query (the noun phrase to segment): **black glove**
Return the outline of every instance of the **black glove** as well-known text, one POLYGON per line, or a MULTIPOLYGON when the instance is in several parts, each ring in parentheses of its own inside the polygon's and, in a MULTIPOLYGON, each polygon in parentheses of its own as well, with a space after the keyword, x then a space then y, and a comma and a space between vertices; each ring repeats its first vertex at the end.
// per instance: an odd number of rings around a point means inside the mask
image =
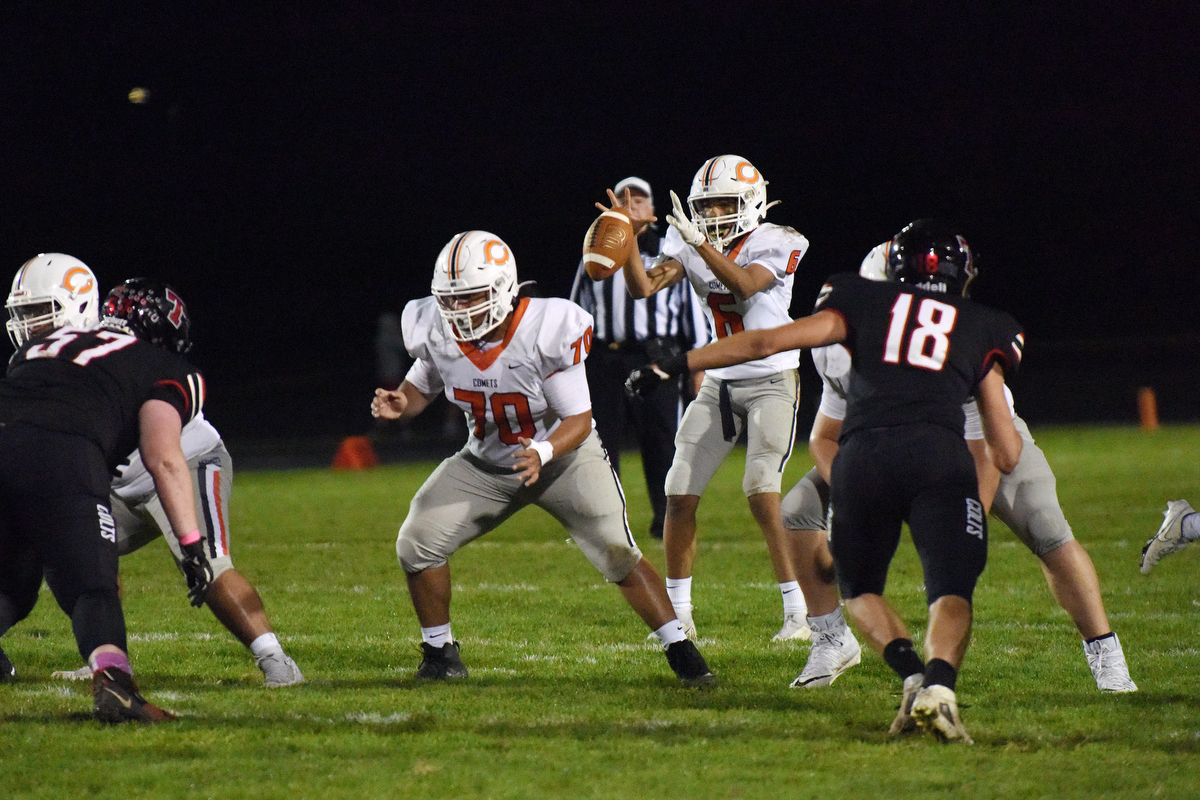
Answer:
POLYGON ((664 382, 687 370, 687 360, 686 353, 680 353, 663 360, 659 363, 652 363, 631 372, 625 384, 625 389, 628 396, 632 398, 646 397, 657 387, 664 382))
POLYGON ((181 567, 187 581, 189 601, 193 607, 199 607, 203 604, 214 577, 212 568, 203 549, 203 539, 181 547, 183 557, 181 567))

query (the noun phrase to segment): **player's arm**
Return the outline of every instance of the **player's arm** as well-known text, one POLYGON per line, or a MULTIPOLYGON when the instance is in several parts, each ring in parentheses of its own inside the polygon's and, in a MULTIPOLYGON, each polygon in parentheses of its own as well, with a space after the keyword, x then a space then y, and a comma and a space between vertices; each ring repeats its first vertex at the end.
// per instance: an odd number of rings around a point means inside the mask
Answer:
POLYGON ((178 410, 168 402, 157 399, 149 399, 139 409, 139 450, 143 463, 153 479, 157 495, 173 531, 178 538, 184 558, 181 565, 188 583, 190 600, 195 607, 202 604, 213 579, 213 573, 203 549, 199 532, 191 474, 181 446, 182 421, 178 410))
POLYGON ((830 483, 831 467, 833 459, 838 450, 838 442, 843 423, 841 419, 835 419, 818 411, 815 418, 809 437, 809 452, 819 473, 826 483, 830 483))
POLYGON ((675 259, 668 259, 658 262, 650 268, 646 269, 641 253, 635 246, 622 268, 624 273, 628 293, 635 299, 645 298, 684 280, 685 272, 683 265, 675 259))
POLYGON ((377 388, 371 406, 372 417, 387 419, 407 419, 415 416, 422 412, 437 395, 425 395, 406 379, 397 390, 392 390, 377 388))
POLYGON ((579 447, 592 430, 592 415, 590 410, 564 418, 546 439, 535 444, 532 440, 525 438, 519 439, 524 448, 514 453, 514 468, 525 485, 532 485, 539 479, 541 468, 547 463, 542 460, 544 452, 548 452, 553 457, 559 457, 579 447), (543 442, 549 445, 549 451, 545 451, 543 442))
POLYGON ((743 300, 770 287, 776 278, 767 267, 757 263, 752 263, 744 268, 740 266, 706 241, 696 250, 718 279, 738 298, 743 300))
POLYGON ((991 369, 980 384, 976 396, 984 430, 985 440, 991 453, 991 459, 997 469, 1007 475, 1016 467, 1023 445, 1022 440, 1013 423, 1012 416, 1004 392, 1004 373, 997 363, 991 369))

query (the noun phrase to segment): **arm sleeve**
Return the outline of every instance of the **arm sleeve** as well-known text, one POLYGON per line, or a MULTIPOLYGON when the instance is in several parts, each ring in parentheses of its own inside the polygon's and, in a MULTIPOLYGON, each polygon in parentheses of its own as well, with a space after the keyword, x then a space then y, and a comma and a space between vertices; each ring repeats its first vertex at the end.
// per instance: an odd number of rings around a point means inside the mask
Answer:
POLYGON ((554 373, 545 380, 543 389, 549 408, 560 418, 576 415, 591 409, 591 402, 584 364, 580 363, 554 373))

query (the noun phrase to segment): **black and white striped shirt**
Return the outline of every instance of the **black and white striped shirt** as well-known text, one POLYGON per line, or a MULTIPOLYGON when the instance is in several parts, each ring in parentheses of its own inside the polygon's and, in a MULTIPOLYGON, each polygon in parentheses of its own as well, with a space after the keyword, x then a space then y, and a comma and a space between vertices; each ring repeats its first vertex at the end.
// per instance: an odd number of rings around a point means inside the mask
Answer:
MULTIPOLYGON (((594 316, 594 338, 606 345, 660 338, 676 339, 686 350, 709 342, 707 321, 699 300, 686 279, 647 298, 634 300, 628 293, 622 269, 603 281, 590 280, 581 262, 569 298, 594 316)), ((644 263, 651 264, 657 259, 663 237, 651 227, 639 237, 638 242, 644 263)))

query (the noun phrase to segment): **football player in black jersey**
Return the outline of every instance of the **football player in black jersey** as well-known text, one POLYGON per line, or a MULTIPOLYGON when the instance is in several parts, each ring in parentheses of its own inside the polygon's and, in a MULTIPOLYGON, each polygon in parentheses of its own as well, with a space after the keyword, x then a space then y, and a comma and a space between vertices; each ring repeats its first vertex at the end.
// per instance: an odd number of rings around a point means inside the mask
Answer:
POLYGON ((136 447, 141 454, 174 530, 189 532, 180 536, 184 570, 193 604, 202 603, 213 576, 200 542, 191 477, 179 443, 182 425, 200 411, 204 398, 203 376, 180 356, 189 347, 187 308, 171 287, 140 279, 115 288, 106 299, 99 327, 62 326, 53 308, 13 356, 0 387, 0 633, 27 616, 35 604, 43 575, 61 608, 70 616, 79 651, 93 669, 94 716, 104 722, 169 720, 174 716, 144 700, 132 679, 124 617, 118 593, 116 534, 109 503, 110 475, 119 462, 136 447))
POLYGON ((995 466, 1007 474, 1017 464, 1022 446, 1003 393, 1004 376, 1016 370, 1024 344, 1020 325, 1009 315, 980 306, 964 296, 977 270, 967 241, 951 228, 932 220, 919 220, 907 226, 888 243, 888 283, 873 282, 854 274, 834 275, 821 291, 813 314, 778 328, 741 333, 631 374, 628 386, 634 391, 684 370, 711 369, 783 351, 842 343, 852 352, 847 413, 831 475, 832 547, 841 595, 856 626, 905 683, 900 712, 892 726, 893 734, 922 727, 944 741, 971 741, 959 718, 954 688, 970 637, 973 589, 986 561, 986 516, 980 503, 974 463, 964 439, 963 403, 976 396, 995 466), (883 596, 888 567, 898 545, 902 522, 907 522, 922 563, 930 614, 926 638, 926 662, 915 651, 905 624, 883 596))

